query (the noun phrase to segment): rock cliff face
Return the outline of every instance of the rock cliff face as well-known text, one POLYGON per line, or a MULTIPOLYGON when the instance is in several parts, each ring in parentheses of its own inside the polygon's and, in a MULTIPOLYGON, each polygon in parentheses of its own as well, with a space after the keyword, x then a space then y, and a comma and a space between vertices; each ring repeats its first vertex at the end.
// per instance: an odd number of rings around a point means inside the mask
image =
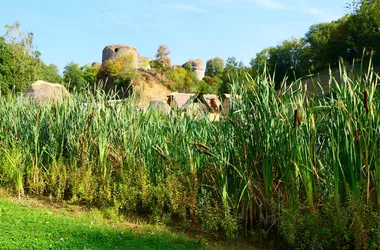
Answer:
MULTIPOLYGON (((195 74, 198 79, 201 80, 204 78, 205 74, 205 67, 203 61, 199 59, 192 59, 187 62, 188 63, 189 63, 191 67, 191 68, 195 74)), ((184 66, 186 63, 183 65, 184 66)))
POLYGON ((134 60, 134 68, 137 69, 143 69, 147 70, 151 68, 149 63, 152 59, 145 57, 141 56, 135 47, 124 45, 109 45, 111 46, 107 46, 103 49, 102 58, 102 65, 104 66, 107 61, 110 60, 115 60, 121 56, 126 55, 132 55, 134 60))

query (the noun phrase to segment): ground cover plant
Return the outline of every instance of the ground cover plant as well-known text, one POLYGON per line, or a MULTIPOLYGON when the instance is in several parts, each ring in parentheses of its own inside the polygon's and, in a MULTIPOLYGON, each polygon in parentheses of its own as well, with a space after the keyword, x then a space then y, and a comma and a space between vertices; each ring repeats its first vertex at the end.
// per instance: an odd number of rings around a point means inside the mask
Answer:
POLYGON ((190 117, 167 116, 155 111, 138 112, 134 105, 133 98, 122 103, 110 105, 100 90, 94 95, 90 93, 76 95, 62 103, 38 103, 11 97, 2 97, 0 107, 0 185, 13 189, 21 198, 24 194, 45 195, 56 201, 65 200, 75 203, 104 208, 112 208, 118 213, 130 216, 147 216, 152 222, 181 223, 184 227, 197 223, 202 231, 223 233, 232 238, 258 231, 263 236, 274 233, 286 240, 291 246, 303 249, 313 248, 336 249, 350 248, 377 249, 379 245, 380 167, 380 119, 378 113, 380 104, 377 87, 379 76, 370 69, 359 76, 350 74, 341 63, 340 78, 330 78, 331 89, 322 96, 308 94, 298 81, 277 91, 273 77, 264 72, 255 78, 239 75, 231 75, 232 110, 229 116, 219 122, 210 121, 206 118, 195 120, 190 117))

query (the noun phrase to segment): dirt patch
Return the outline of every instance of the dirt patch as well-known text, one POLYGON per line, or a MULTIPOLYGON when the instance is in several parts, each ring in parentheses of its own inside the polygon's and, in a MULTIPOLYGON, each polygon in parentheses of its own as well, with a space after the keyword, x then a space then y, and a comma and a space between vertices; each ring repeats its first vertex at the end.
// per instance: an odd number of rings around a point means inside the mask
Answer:
POLYGON ((140 108, 146 108, 151 100, 159 100, 166 101, 167 95, 171 92, 169 88, 164 84, 166 81, 156 73, 151 71, 139 70, 136 78, 133 83, 134 87, 133 91, 137 94, 138 101, 137 106, 140 108))

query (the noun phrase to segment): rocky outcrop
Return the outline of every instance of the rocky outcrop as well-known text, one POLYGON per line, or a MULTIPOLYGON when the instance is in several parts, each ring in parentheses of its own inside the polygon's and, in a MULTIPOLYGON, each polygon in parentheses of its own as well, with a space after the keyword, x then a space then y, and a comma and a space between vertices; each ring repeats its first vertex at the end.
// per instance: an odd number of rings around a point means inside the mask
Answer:
POLYGON ((29 99, 43 101, 47 100, 54 101, 62 102, 65 98, 69 98, 70 94, 64 86, 60 84, 49 83, 44 81, 37 81, 31 85, 25 92, 23 96, 24 98, 29 99))
MULTIPOLYGON (((205 74, 205 67, 203 61, 199 59, 192 59, 187 62, 191 67, 192 70, 195 74, 197 78, 197 79, 202 80, 204 78, 205 74)), ((187 64, 185 63, 183 66, 184 66, 187 64)))

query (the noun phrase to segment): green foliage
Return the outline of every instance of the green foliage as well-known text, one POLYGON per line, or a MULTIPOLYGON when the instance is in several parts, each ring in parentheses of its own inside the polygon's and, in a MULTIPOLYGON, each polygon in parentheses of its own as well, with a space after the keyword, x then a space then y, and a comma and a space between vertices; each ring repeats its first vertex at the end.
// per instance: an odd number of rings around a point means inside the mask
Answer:
POLYGON ((150 66, 150 61, 147 59, 143 59, 140 63, 139 67, 141 67, 145 69, 146 68, 149 66, 150 66))
POLYGON ((149 63, 151 68, 153 69, 157 69, 159 67, 158 64, 159 64, 157 60, 151 60, 149 63))
POLYGON ((11 148, 4 148, 0 147, 0 184, 9 186, 15 190, 19 196, 24 194, 23 179, 23 166, 22 168, 24 158, 23 157, 20 148, 12 146, 11 148))
POLYGON ((215 203, 212 201, 207 193, 204 193, 203 199, 199 208, 197 211, 197 215, 200 219, 202 224, 202 229, 206 232, 224 231, 228 238, 233 239, 237 235, 238 231, 238 225, 236 220, 231 214, 225 213, 222 205, 215 203))
POLYGON ((101 66, 99 65, 84 65, 82 68, 83 73, 83 77, 87 83, 91 84, 95 84, 97 81, 99 73, 101 69, 101 66))
POLYGON ((255 71, 262 74, 264 69, 268 70, 272 74, 276 72, 275 78, 278 88, 283 80, 287 76, 292 82, 299 77, 305 75, 310 67, 309 64, 309 58, 306 53, 306 42, 302 39, 293 38, 290 40, 285 40, 282 44, 275 47, 267 48, 257 54, 256 58, 252 59, 251 64, 255 71))
POLYGON ((215 83, 212 77, 208 76, 206 76, 203 78, 203 82, 204 80, 208 85, 213 86, 215 85, 215 83))
POLYGON ((208 94, 213 93, 213 89, 208 83, 203 80, 199 81, 197 85, 198 85, 197 88, 197 92, 200 93, 208 94))
POLYGON ((225 65, 225 64, 224 60, 218 57, 217 57, 207 61, 206 65, 205 74, 207 76, 213 77, 216 76, 220 77, 223 73, 225 65))
POLYGON ((26 33, 22 32, 19 23, 15 22, 14 24, 5 26, 6 34, 0 37, 0 92, 6 95, 11 92, 16 93, 25 91, 31 84, 37 80, 43 80, 55 83, 60 83, 62 80, 55 65, 45 65, 40 58, 40 52, 34 48, 33 41, 33 33, 26 33))
POLYGON ((170 69, 171 69, 171 61, 169 57, 168 57, 171 52, 166 45, 160 45, 157 51, 156 56, 156 62, 154 66, 155 66, 159 73, 160 72, 162 74, 166 72, 170 69))
POLYGON ((84 74, 81 68, 77 63, 71 62, 64 67, 63 75, 63 79, 65 84, 68 89, 73 90, 77 90, 79 91, 86 87, 87 83, 84 77, 84 74))
POLYGON ((129 86, 131 83, 136 74, 136 70, 134 66, 134 59, 133 55, 129 54, 127 54, 117 58, 116 60, 108 60, 102 69, 104 75, 112 77, 113 81, 116 85, 123 86, 129 86))
POLYGON ((192 71, 192 68, 190 63, 188 62, 184 64, 183 67, 186 71, 192 71))
POLYGON ((356 58, 360 58, 362 54, 363 49, 366 48, 370 52, 373 50, 377 52, 373 58, 376 63, 380 62, 380 46, 379 42, 380 36, 380 1, 378 0, 361 0, 359 1, 353 1, 353 4, 351 6, 352 10, 352 14, 351 14, 347 24, 348 41, 351 47, 355 53, 356 58))
POLYGON ((266 48, 260 52, 257 53, 255 58, 252 58, 251 62, 250 63, 251 67, 255 69, 255 71, 259 74, 263 74, 265 69, 269 68, 267 66, 267 65, 270 58, 270 49, 268 48, 266 48))
POLYGON ((339 30, 338 28, 341 24, 341 21, 334 21, 330 23, 321 23, 316 25, 312 25, 309 29, 305 36, 305 40, 310 48, 307 49, 307 53, 313 65, 313 69, 322 69, 328 67, 329 65, 334 66, 339 58, 336 57, 340 56, 340 51, 345 50, 339 46, 335 40, 338 36, 337 34, 339 30), (332 51, 336 51, 333 54, 332 51))
POLYGON ((358 0, 351 3, 351 13, 337 20, 327 23, 320 23, 311 26, 303 38, 286 40, 279 46, 266 48, 260 52, 251 60, 252 74, 262 73, 265 65, 270 74, 276 73, 276 79, 277 87, 279 87, 285 75, 288 77, 288 81, 293 81, 299 77, 305 76, 310 72, 315 72, 332 67, 336 67, 340 58, 347 62, 360 61, 364 58, 367 65, 369 56, 373 54, 372 60, 377 64, 380 62, 380 43, 378 42, 380 39, 380 0, 358 0), (363 50, 366 53, 363 58, 363 50))
POLYGON ((219 77, 215 76, 213 78, 208 76, 205 76, 202 81, 198 81, 198 92, 204 93, 217 94, 219 89, 222 84, 222 80, 219 77))
POLYGON ((231 86, 234 80, 240 79, 244 78, 247 73, 247 70, 242 61, 238 62, 236 58, 234 57, 229 57, 227 59, 225 67, 223 73, 220 77, 217 75, 213 77, 214 83, 216 83, 216 85, 218 89, 218 93, 222 94, 231 92, 231 86))
POLYGON ((61 83, 63 79, 62 78, 59 73, 59 71, 56 65, 52 64, 48 65, 42 65, 43 71, 42 76, 43 74, 43 80, 48 82, 55 83, 61 83))
POLYGON ((197 87, 197 82, 198 82, 193 71, 188 71, 184 68, 182 67, 178 67, 168 72, 169 79, 170 78, 173 82, 174 83, 170 86, 173 91, 186 92, 191 92, 196 91, 197 87))
POLYGON ((23 92, 35 81, 42 78, 42 63, 39 58, 40 54, 37 50, 34 50, 33 39, 33 34, 31 33, 24 34, 20 28, 20 24, 16 22, 15 24, 5 26, 6 32, 4 36, 0 37, 0 66, 0 81, 2 93, 6 94, 11 91, 18 92, 23 92))

